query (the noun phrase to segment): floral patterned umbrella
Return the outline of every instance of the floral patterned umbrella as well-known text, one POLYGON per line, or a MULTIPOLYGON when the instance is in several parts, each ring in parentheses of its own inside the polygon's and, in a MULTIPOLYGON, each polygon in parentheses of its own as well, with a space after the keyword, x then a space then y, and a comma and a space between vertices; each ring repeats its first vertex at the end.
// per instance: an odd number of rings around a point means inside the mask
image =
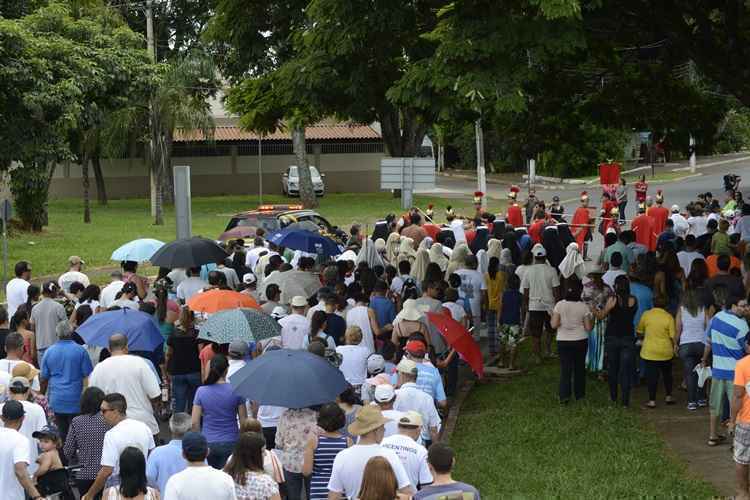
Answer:
POLYGON ((210 316, 199 328, 198 338, 221 344, 226 344, 236 340, 242 340, 247 342, 258 341, 277 336, 281 334, 281 328, 272 317, 256 309, 240 308, 224 310, 210 316))

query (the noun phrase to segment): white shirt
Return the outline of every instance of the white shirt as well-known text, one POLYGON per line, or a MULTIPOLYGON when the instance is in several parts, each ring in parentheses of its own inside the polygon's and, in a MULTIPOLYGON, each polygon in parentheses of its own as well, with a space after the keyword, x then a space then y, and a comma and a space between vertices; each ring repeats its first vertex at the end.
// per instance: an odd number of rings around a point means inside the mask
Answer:
POLYGON ((189 277, 180 283, 176 290, 176 297, 184 302, 186 302, 194 295, 210 285, 198 277, 189 277))
POLYGON ((228 359, 228 367, 226 379, 229 380, 231 376, 242 368, 246 365, 246 361, 242 360, 228 359))
POLYGON ((707 231, 707 220, 708 220, 706 216, 690 216, 687 220, 689 227, 688 234, 694 235, 696 238, 706 233, 707 231))
POLYGON ((266 428, 275 427, 277 426, 280 416, 286 409, 285 407, 266 405, 259 405, 257 417, 262 427, 266 428))
POLYGON ((12 318, 19 306, 26 302, 28 297, 27 290, 30 285, 29 282, 20 278, 13 278, 6 284, 6 297, 8 312, 8 317, 12 318))
POLYGON ((473 318, 479 318, 481 315, 482 291, 487 289, 484 277, 479 271, 468 269, 460 269, 455 272, 461 277, 461 284, 459 288, 459 296, 463 299, 468 299, 471 306, 473 318))
POLYGON ((375 352, 375 343, 369 315, 370 308, 365 305, 355 305, 346 313, 346 319, 347 327, 354 326, 359 327, 362 333, 362 339, 360 343, 361 346, 366 347, 369 353, 375 352))
POLYGON ((127 308, 134 310, 139 310, 139 303, 133 300, 125 298, 120 298, 111 303, 110 307, 119 307, 124 309, 127 308))
POLYGON ((167 481, 162 500, 236 500, 235 486, 232 477, 226 473, 209 466, 202 466, 198 467, 188 466, 186 469, 174 475, 167 481))
POLYGON ((426 448, 409 437, 401 434, 398 434, 385 438, 381 442, 381 446, 393 450, 399 458, 405 469, 415 490, 417 489, 418 485, 425 485, 433 482, 433 478, 428 466, 427 459, 428 452, 426 448))
POLYGON ((89 378, 89 385, 97 387, 103 390, 105 394, 114 393, 119 393, 126 397, 128 418, 137 420, 147 425, 152 434, 159 434, 159 426, 154 416, 150 400, 161 395, 161 391, 158 379, 146 360, 134 355, 115 355, 97 364, 89 378))
POLYGON ((409 487, 410 479, 397 455, 393 451, 378 444, 371 445, 355 445, 339 452, 335 457, 328 486, 329 491, 338 492, 349 498, 353 498, 359 494, 364 469, 369 459, 376 456, 385 457, 394 471, 399 489, 409 487))
POLYGON ((544 264, 536 264, 526 267, 526 270, 521 278, 521 291, 523 294, 525 289, 529 289, 529 305, 528 309, 531 311, 544 311, 551 313, 555 303, 553 288, 558 287, 560 284, 557 271, 545 262, 544 264))
POLYGON ((25 463, 31 466, 30 451, 30 444, 29 440, 16 430, 10 429, 0 428, 0 490, 4 499, 9 500, 25 500, 25 493, 23 487, 18 481, 15 474, 15 465, 19 463, 25 463))
POLYGON ((688 251, 684 250, 677 253, 677 257, 679 261, 681 267, 686 277, 689 275, 693 261, 698 259, 705 260, 703 256, 700 252, 694 251, 688 251))
MULTIPOLYGON (((155 449, 155 444, 152 433, 148 426, 139 421, 130 418, 126 418, 105 433, 103 444, 101 462, 101 466, 108 466, 113 468, 113 475, 119 474, 119 457, 126 447, 137 447, 147 459, 150 450, 155 449)), ((128 407, 127 412, 131 409, 128 407)))
POLYGON ((90 285, 90 281, 86 274, 78 271, 68 271, 60 276, 58 280, 58 284, 64 291, 69 292, 70 290, 70 285, 75 282, 79 282, 86 287, 90 285))
POLYGON ((307 312, 306 317, 310 322, 315 312, 320 311, 325 311, 325 304, 323 301, 319 301, 316 305, 309 308, 307 312))
POLYGON ((403 412, 414 411, 418 412, 422 416, 423 422, 421 436, 423 440, 427 441, 431 440, 430 428, 439 428, 441 421, 433 399, 430 395, 423 391, 413 382, 403 384, 400 388, 396 390, 396 399, 394 403, 394 409, 403 412))
POLYGON ((264 252, 269 252, 265 246, 257 246, 249 250, 246 254, 246 258, 245 265, 251 269, 254 269, 256 266, 260 257, 260 254, 264 252))
POLYGON ((175 268, 166 275, 172 282, 174 289, 180 285, 188 276, 186 270, 183 268, 175 268))
POLYGON ((227 286, 233 290, 235 290, 240 282, 239 278, 236 271, 232 268, 224 266, 225 267, 219 267, 215 269, 215 270, 224 274, 226 278, 227 286))
POLYGON ((279 324, 282 328, 281 333, 282 347, 289 349, 303 349, 303 338, 309 335, 310 331, 310 323, 305 316, 295 313, 293 313, 279 320, 279 324))
MULTIPOLYGON (((12 377, 12 371, 15 366, 20 363, 26 363, 22 360, 11 360, 6 358, 0 360, 0 372, 7 373, 12 377)), ((40 391, 40 384, 38 374, 31 382, 31 389, 35 391, 40 391)))
POLYGON ((110 284, 103 288, 100 294, 100 304, 103 309, 108 309, 112 305, 115 300, 116 295, 120 292, 125 283, 121 280, 117 280, 110 283, 110 284))
POLYGON ((336 347, 336 352, 342 355, 342 361, 339 367, 340 371, 344 374, 345 379, 352 385, 356 386, 364 384, 367 374, 367 359, 371 353, 365 346, 361 345, 344 345, 336 347))
POLYGON ((454 302, 446 302, 441 305, 445 308, 450 312, 452 318, 457 322, 461 323, 466 315, 466 312, 463 307, 454 302))
MULTIPOLYGON (((28 441, 29 445, 28 454, 30 460, 28 470, 31 475, 39 468, 36 462, 39 454, 36 440, 32 435, 34 432, 42 430, 48 423, 44 409, 38 404, 27 401, 21 401, 25 413, 23 422, 19 431, 28 441)), ((2 421, 0 421, 0 427, 4 427, 2 421)), ((4 405, 0 405, 0 412, 4 405)))
POLYGON ((608 286, 614 290, 614 283, 616 278, 621 275, 626 275, 626 272, 620 269, 610 269, 604 273, 602 277, 602 281, 608 286))

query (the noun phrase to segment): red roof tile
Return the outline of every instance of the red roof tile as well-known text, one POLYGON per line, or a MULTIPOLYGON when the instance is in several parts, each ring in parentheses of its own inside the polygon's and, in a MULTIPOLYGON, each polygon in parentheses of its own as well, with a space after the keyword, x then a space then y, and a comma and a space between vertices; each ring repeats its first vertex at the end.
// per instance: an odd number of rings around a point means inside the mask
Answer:
MULTIPOLYGON (((381 135, 369 125, 350 123, 326 124, 322 123, 306 127, 306 139, 311 140, 360 140, 364 139, 381 140, 381 135)), ((239 126, 225 125, 219 125, 215 127, 214 138, 215 142, 238 141, 257 141, 259 136, 256 132, 242 130, 239 126)), ((189 142, 206 140, 201 130, 176 129, 174 136, 174 142, 189 142)), ((291 140, 289 131, 277 129, 274 133, 263 136, 263 140, 273 141, 284 140, 291 140)))

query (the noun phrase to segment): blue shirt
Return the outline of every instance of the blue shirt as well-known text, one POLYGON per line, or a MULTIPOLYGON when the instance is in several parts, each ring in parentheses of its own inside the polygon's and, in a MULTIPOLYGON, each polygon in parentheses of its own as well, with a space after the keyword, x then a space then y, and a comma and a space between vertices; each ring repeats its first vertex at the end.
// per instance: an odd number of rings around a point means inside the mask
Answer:
POLYGON ((83 388, 83 379, 91 374, 93 367, 89 356, 86 350, 72 340, 60 340, 47 349, 43 357, 41 367, 41 378, 49 381, 48 398, 50 408, 57 413, 66 414, 80 414, 80 399, 83 388))
POLYGON ((146 473, 149 484, 158 488, 160 492, 164 492, 168 479, 175 474, 180 472, 187 467, 187 463, 182 454, 182 441, 177 439, 173 439, 168 444, 155 448, 151 453, 148 458, 146 466, 146 473))
POLYGON ((203 415, 202 433, 209 443, 218 443, 235 442, 239 437, 239 430, 237 414, 237 408, 244 403, 244 399, 236 395, 229 383, 217 383, 210 385, 203 385, 197 389, 194 399, 194 405, 201 406, 203 415))
POLYGON ((633 281, 630 285, 630 289, 631 295, 637 299, 637 310, 634 319, 634 326, 637 326, 643 313, 653 308, 653 291, 646 285, 633 281))
POLYGON ((721 311, 712 318, 708 328, 708 340, 711 344, 713 362, 712 367, 712 377, 721 380, 734 380, 734 372, 737 361, 745 356, 745 347, 748 330, 748 325, 745 320, 728 311, 721 311))
MULTIPOLYGON (((431 365, 427 365, 424 363, 416 363, 417 369, 417 378, 416 385, 419 389, 428 394, 436 401, 440 402, 447 400, 441 376, 437 368, 431 365)), ((391 377, 392 384, 395 386, 398 380, 398 373, 394 373, 391 377)))
POLYGON ((382 296, 373 296, 370 301, 370 307, 374 310, 379 327, 382 328, 386 325, 391 324, 395 318, 396 314, 395 307, 392 301, 382 296))

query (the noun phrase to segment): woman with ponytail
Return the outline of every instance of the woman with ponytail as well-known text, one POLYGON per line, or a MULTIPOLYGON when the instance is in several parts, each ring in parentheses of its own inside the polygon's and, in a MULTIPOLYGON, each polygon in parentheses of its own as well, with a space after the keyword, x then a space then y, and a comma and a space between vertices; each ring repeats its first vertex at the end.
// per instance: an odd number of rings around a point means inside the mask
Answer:
POLYGON ((244 421, 248 417, 244 399, 235 394, 226 379, 229 364, 227 359, 224 355, 218 354, 210 360, 209 372, 203 386, 196 391, 192 412, 192 425, 193 431, 200 432, 206 437, 210 450, 207 459, 209 465, 218 469, 222 469, 235 446, 239 437, 238 416, 240 421, 244 421))

